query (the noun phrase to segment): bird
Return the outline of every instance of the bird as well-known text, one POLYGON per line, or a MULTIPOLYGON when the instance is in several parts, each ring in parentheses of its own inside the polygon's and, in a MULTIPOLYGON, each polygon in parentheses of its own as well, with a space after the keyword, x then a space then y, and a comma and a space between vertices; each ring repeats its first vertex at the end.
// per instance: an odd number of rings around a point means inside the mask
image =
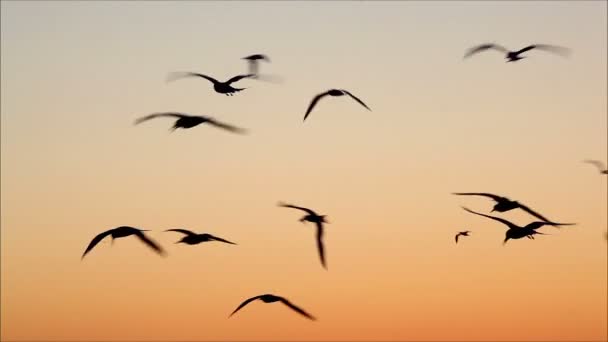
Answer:
POLYGON ((455 240, 457 244, 458 242, 459 236, 469 236, 470 231, 461 231, 463 232, 458 232, 455 237, 455 240))
POLYGON ((505 239, 503 243, 504 244, 510 239, 519 239, 525 237, 530 239, 534 239, 534 234, 539 234, 546 235, 546 234, 535 231, 545 225, 550 225, 555 227, 559 226, 568 225, 575 225, 572 223, 558 223, 543 221, 538 221, 532 222, 523 227, 518 226, 504 219, 492 216, 479 213, 471 210, 465 207, 461 207, 465 210, 471 213, 489 218, 495 220, 504 224, 509 227, 505 235, 505 239))
POLYGON ((331 96, 341 96, 348 95, 370 111, 372 110, 361 100, 348 91, 343 89, 331 89, 327 91, 316 95, 312 100, 305 114, 303 121, 305 121, 319 100, 323 97, 328 95, 331 96))
POLYGON ((278 206, 283 207, 298 209, 303 211, 308 214, 304 216, 298 220, 303 223, 310 222, 315 223, 317 228, 316 236, 317 246, 321 263, 324 268, 327 269, 326 261, 325 256, 325 251, 323 241, 324 228, 323 223, 329 223, 326 218, 326 215, 319 215, 310 209, 280 202, 279 201, 278 206))
POLYGON ((143 231, 150 231, 127 226, 121 226, 101 233, 94 237, 82 255, 81 260, 102 240, 107 236, 110 235, 113 243, 114 239, 119 238, 125 237, 133 235, 137 237, 144 243, 154 250, 162 256, 164 256, 166 253, 159 245, 144 235, 143 231))
POLYGON ((494 49, 501 52, 505 53, 506 62, 515 62, 527 57, 523 56, 519 56, 523 53, 535 49, 543 50, 555 53, 559 55, 565 56, 569 53, 569 49, 563 47, 551 45, 543 44, 536 44, 530 45, 521 49, 517 51, 511 51, 499 45, 492 43, 485 44, 479 45, 470 49, 465 53, 464 58, 468 58, 474 54, 490 49, 494 49))
POLYGON ((528 207, 516 201, 513 201, 505 197, 500 196, 488 193, 451 193, 457 195, 472 195, 489 197, 490 198, 497 202, 494 206, 491 212, 497 211, 498 212, 505 212, 510 210, 519 208, 540 219, 547 222, 552 222, 539 214, 535 212, 528 207))
POLYGON ((154 113, 137 119, 134 124, 136 125, 148 120, 160 117, 174 117, 178 119, 170 129, 171 132, 178 128, 182 128, 186 129, 191 128, 203 123, 209 124, 215 127, 223 129, 235 133, 244 134, 248 131, 244 129, 220 122, 211 117, 205 116, 196 116, 178 112, 163 112, 159 113, 154 113))
POLYGON ((190 72, 174 72, 169 74, 167 78, 167 82, 173 81, 179 79, 187 77, 200 77, 208 80, 213 83, 214 89, 217 93, 224 94, 228 96, 233 96, 235 92, 239 92, 247 88, 235 88, 231 86, 231 84, 242 79, 247 78, 252 78, 256 75, 252 74, 241 75, 235 76, 224 82, 221 82, 209 76, 203 74, 190 72))
POLYGON ((293 310, 311 320, 316 320, 316 318, 302 309, 293 304, 285 298, 271 294, 265 294, 250 298, 241 303, 229 316, 230 317, 242 308, 251 302, 258 299, 266 303, 281 302, 293 310))
POLYGON ((188 230, 182 229, 169 229, 164 232, 178 232, 186 235, 180 240, 175 243, 184 243, 190 245, 194 245, 203 242, 213 241, 217 241, 226 243, 236 245, 236 243, 214 236, 210 234, 198 234, 188 230))
POLYGON ((594 160, 584 160, 583 162, 591 164, 596 166, 599 170, 600 174, 607 174, 608 176, 608 170, 604 164, 600 161, 594 160))
POLYGON ((270 60, 266 55, 260 54, 256 54, 241 58, 248 61, 249 70, 249 74, 255 75, 251 77, 253 78, 257 78, 258 76, 258 70, 259 62, 257 61, 263 61, 270 62, 270 60))

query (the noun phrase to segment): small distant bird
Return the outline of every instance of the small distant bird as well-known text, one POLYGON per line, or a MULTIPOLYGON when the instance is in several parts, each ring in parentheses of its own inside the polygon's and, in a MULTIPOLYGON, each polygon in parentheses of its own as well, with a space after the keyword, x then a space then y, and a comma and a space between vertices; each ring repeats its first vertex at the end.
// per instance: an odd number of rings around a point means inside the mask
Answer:
POLYGON ((278 206, 283 207, 292 208, 304 211, 308 214, 304 216, 298 221, 303 223, 310 222, 315 223, 317 228, 317 232, 316 237, 318 250, 322 266, 327 269, 325 257, 324 247, 323 240, 324 228, 323 223, 329 223, 326 219, 326 215, 319 215, 310 209, 280 202, 279 201, 278 206))
POLYGON ((88 252, 91 250, 103 239, 110 234, 113 243, 114 239, 134 235, 140 239, 144 243, 161 255, 166 255, 165 251, 156 243, 144 235, 143 231, 150 231, 148 230, 144 230, 127 226, 121 226, 101 233, 94 237, 86 249, 81 258, 82 260, 88 252))
POLYGON ((463 231, 458 233, 457 233, 455 237, 455 240, 457 244, 458 242, 459 236, 469 236, 470 231, 463 231))
POLYGON ((608 170, 604 164, 600 161, 594 160, 584 160, 583 162, 595 165, 599 170, 600 174, 608 174, 608 170))
POLYGON ((530 45, 521 49, 517 51, 510 51, 505 48, 501 46, 496 44, 491 43, 489 44, 483 44, 472 48, 468 50, 464 56, 464 58, 468 58, 474 54, 490 49, 494 49, 501 52, 505 53, 506 62, 515 62, 527 57, 519 55, 523 53, 529 51, 533 49, 537 49, 552 52, 559 55, 565 56, 569 53, 569 49, 567 48, 552 45, 542 44, 538 44, 530 45))
POLYGON ((178 128, 182 128, 186 129, 194 127, 200 125, 198 124, 206 123, 211 125, 234 133, 245 134, 247 131, 244 129, 233 126, 228 124, 222 123, 210 117, 204 116, 195 116, 177 112, 165 112, 161 113, 154 113, 140 118, 135 121, 136 125, 148 120, 160 117, 173 117, 178 118, 174 124, 170 129, 171 132, 178 128))
POLYGON ((355 100, 367 109, 371 111, 371 109, 361 100, 348 91, 341 89, 331 89, 323 93, 316 95, 312 100, 305 114, 303 121, 305 121, 319 100, 325 96, 342 96, 347 95, 351 97, 351 98, 355 100))
POLYGON ((558 223, 542 221, 536 221, 529 224, 523 227, 518 226, 508 221, 501 218, 496 217, 483 214, 473 211, 465 207, 461 207, 465 210, 471 213, 489 218, 505 224, 509 229, 507 230, 503 244, 505 243, 510 239, 519 239, 525 237, 530 239, 534 239, 534 234, 539 234, 546 235, 535 230, 538 229, 545 225, 549 225, 555 227, 565 225, 575 225, 572 223, 558 223))
POLYGON ((455 195, 472 195, 489 197, 490 198, 497 202, 494 206, 491 212, 497 211, 498 212, 504 212, 519 208, 540 219, 547 222, 552 222, 539 214, 535 212, 526 206, 516 201, 513 201, 505 197, 500 196, 488 193, 452 193, 455 195))
POLYGON ((189 245, 193 245, 198 244, 202 242, 213 241, 217 241, 226 243, 236 245, 236 243, 214 236, 210 234, 198 234, 188 230, 182 229, 170 229, 165 232, 177 232, 182 233, 186 235, 180 240, 175 243, 184 243, 189 245))
POLYGON ((247 88, 235 88, 230 85, 235 82, 245 78, 251 78, 256 76, 252 74, 244 75, 240 75, 233 77, 225 82, 221 82, 213 78, 199 73, 187 72, 175 72, 168 75, 167 82, 168 82, 187 77, 200 77, 208 80, 213 83, 214 89, 217 93, 226 94, 224 95, 231 96, 235 93, 241 91, 247 88))
POLYGON ((313 321, 317 319, 302 309, 296 306, 283 297, 277 296, 270 294, 265 294, 250 298, 241 303, 229 316, 230 317, 242 308, 251 302, 258 299, 266 303, 281 302, 293 310, 302 315, 313 321))
POLYGON ((270 62, 270 60, 266 55, 260 54, 256 54, 241 58, 248 61, 249 69, 249 74, 255 75, 251 77, 253 78, 257 78, 258 74, 258 70, 259 62, 257 61, 263 61, 270 62))

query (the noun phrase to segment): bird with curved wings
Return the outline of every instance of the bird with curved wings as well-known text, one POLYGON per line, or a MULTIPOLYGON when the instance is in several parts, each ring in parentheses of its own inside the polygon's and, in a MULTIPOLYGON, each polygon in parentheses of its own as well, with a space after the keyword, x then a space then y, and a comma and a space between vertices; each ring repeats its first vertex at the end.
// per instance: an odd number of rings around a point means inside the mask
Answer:
POLYGON ((244 129, 218 121, 212 117, 204 116, 198 116, 177 112, 163 112, 161 113, 154 113, 137 119, 134 124, 136 125, 155 118, 164 117, 170 117, 177 118, 176 123, 170 128, 171 132, 178 128, 182 128, 186 129, 194 127, 204 123, 235 133, 241 134, 245 134, 248 132, 244 129))
POLYGON ((312 100, 308 107, 303 120, 304 122, 313 109, 319 101, 321 99, 326 96, 342 96, 346 95, 350 97, 356 101, 364 107, 370 111, 372 110, 360 99, 348 91, 343 89, 331 89, 327 91, 316 95, 312 100))
POLYGON ((242 302, 229 316, 229 318, 245 306, 251 302, 256 300, 260 300, 265 303, 281 302, 282 303, 291 309, 311 320, 316 320, 316 318, 302 309, 293 304, 289 301, 286 298, 270 294, 266 294, 252 297, 242 302))
POLYGON ((492 49, 500 52, 505 53, 505 57, 507 60, 507 62, 514 62, 522 59, 526 57, 519 56, 523 53, 534 49, 546 51, 554 53, 562 56, 566 56, 570 53, 570 49, 563 47, 553 45, 543 44, 535 44, 527 46, 519 50, 515 51, 510 51, 504 47, 500 45, 492 43, 487 43, 476 46, 468 50, 465 54, 463 58, 467 58, 475 54, 492 49))
POLYGON ((190 72, 173 72, 168 75, 166 82, 169 82, 188 77, 199 77, 207 80, 212 82, 215 92, 223 94, 230 96, 234 95, 234 93, 239 92, 247 88, 235 88, 230 85, 235 82, 236 82, 245 78, 253 78, 256 76, 254 74, 240 75, 235 76, 224 82, 221 82, 214 78, 203 74, 190 72))
POLYGON ((533 210, 519 202, 510 200, 509 198, 489 193, 452 193, 455 195, 466 195, 481 196, 488 197, 494 200, 496 203, 491 211, 504 212, 511 210, 519 208, 540 219, 547 222, 552 222, 533 210))
POLYGON ((462 236, 469 236, 470 231, 461 231, 463 232, 458 232, 455 236, 455 242, 458 243, 459 237, 462 236))
POLYGON ((175 243, 185 243, 191 245, 198 244, 202 242, 215 241, 236 245, 236 243, 214 236, 210 234, 198 234, 188 230, 184 229, 169 229, 165 232, 176 232, 181 233, 186 235, 181 239, 175 243))
POLYGON ((133 235, 135 236, 145 244, 161 255, 164 256, 166 253, 158 244, 147 237, 143 232, 149 230, 144 230, 127 226, 121 226, 101 233, 94 237, 84 252, 81 258, 82 259, 100 242, 107 236, 111 236, 112 240, 133 235))

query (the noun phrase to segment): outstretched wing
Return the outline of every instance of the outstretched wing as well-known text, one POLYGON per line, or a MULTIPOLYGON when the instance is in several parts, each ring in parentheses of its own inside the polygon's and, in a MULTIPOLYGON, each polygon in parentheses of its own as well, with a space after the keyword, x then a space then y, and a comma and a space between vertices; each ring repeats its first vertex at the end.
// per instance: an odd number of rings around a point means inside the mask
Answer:
POLYGON ((509 53, 507 49, 499 45, 490 43, 491 44, 483 44, 472 48, 468 50, 464 56, 464 58, 468 58, 474 54, 490 49, 494 49, 501 52, 505 53, 509 53))
POLYGON ((310 209, 293 205, 281 202, 280 203, 279 201, 278 206, 290 208, 298 209, 306 212, 313 215, 318 216, 315 212, 310 209))
POLYGON ((479 213, 476 212, 469 209, 465 207, 461 207, 465 210, 471 213, 489 218, 500 222, 506 225, 510 228, 518 228, 517 226, 508 221, 501 218, 496 217, 479 213))
POLYGON ((329 94, 329 91, 322 93, 315 96, 312 100, 305 114, 303 121, 305 121, 307 117, 308 117, 312 110, 316 105, 319 100, 323 97, 329 94))
POLYGON ((137 119, 134 123, 136 125, 148 120, 160 117, 174 117, 178 118, 187 117, 189 116, 181 113, 173 112, 164 112, 162 113, 154 113, 137 119))
POLYGON ((219 83, 221 83, 219 81, 209 76, 203 74, 190 72, 173 72, 169 74, 165 82, 169 82, 174 81, 178 79, 189 77, 200 77, 208 80, 214 84, 219 83))
POLYGON ((453 193, 451 194, 458 195, 470 195, 483 196, 491 198, 497 202, 503 201, 508 199, 504 197, 488 193, 453 193))
POLYGON ((87 253, 91 250, 102 240, 107 236, 110 235, 113 229, 101 233, 94 237, 84 252, 81 258, 81 260, 84 258, 87 253))
POLYGON ((591 164, 596 166, 601 172, 606 170, 606 166, 600 161, 596 160, 584 160, 583 162, 591 164))
POLYGON ((238 127, 223 123, 209 117, 207 123, 219 128, 230 131, 234 133, 242 134, 246 134, 247 130, 238 127))
POLYGON ((262 297, 264 295, 260 295, 248 299, 241 303, 229 316, 229 317, 233 315, 242 308, 251 302, 262 297))
POLYGON ((316 320, 317 319, 302 309, 293 304, 286 299, 282 297, 279 297, 281 302, 293 310, 302 315, 312 320, 316 320))
POLYGON ((458 243, 459 235, 460 237, 461 233, 457 233, 455 237, 455 242, 458 243))
POLYGON ((189 236, 197 235, 197 234, 191 231, 183 229, 167 229, 169 230, 165 230, 165 232, 169 232, 169 231, 182 233, 189 236))
POLYGON ((235 245, 237 244, 230 241, 214 236, 210 234, 208 234, 209 238, 211 238, 213 240, 222 242, 235 245))
POLYGON ((518 207, 523 210, 536 217, 546 222, 551 222, 553 221, 549 220, 541 215, 532 210, 528 207, 518 202, 518 207))
POLYGON ((167 253, 156 243, 143 234, 145 233, 139 231, 134 234, 139 238, 139 239, 158 253, 163 256, 167 253))
POLYGON ((370 111, 372 110, 361 100, 348 91, 342 89, 342 91, 348 95, 353 99, 355 100, 363 106, 370 111))
POLYGON ((323 267, 327 269, 325 257, 325 254, 323 240, 323 235, 324 231, 322 222, 317 222, 316 224, 317 228, 316 237, 320 260, 323 267))
POLYGON ((554 53, 560 55, 565 56, 569 54, 570 50, 570 49, 563 47, 551 45, 543 44, 534 44, 523 48, 516 52, 518 54, 534 49, 537 49, 546 51, 554 53))
POLYGON ((241 75, 235 76, 231 78, 227 81, 224 83, 229 84, 230 84, 234 82, 238 81, 244 78, 248 78, 253 77, 256 75, 254 74, 248 74, 246 75, 241 75))

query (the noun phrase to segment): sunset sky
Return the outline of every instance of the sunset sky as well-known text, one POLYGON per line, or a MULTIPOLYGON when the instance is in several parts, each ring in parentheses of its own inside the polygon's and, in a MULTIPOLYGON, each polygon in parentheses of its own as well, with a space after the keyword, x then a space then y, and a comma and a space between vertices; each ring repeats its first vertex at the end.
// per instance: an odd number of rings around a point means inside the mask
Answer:
MULTIPOLYGON (((582 159, 608 160, 607 1, 530 1, 468 2, 174 1, 1 1, 1 341, 451 341, 604 341, 608 340, 607 223, 608 178, 582 159), (502 243, 506 229, 501 223, 465 212, 461 205, 488 215, 494 203, 488 198, 455 196, 451 192, 490 192, 518 200, 556 222, 575 222, 576 226, 540 228, 546 235, 502 243), (272 62, 261 64, 260 72, 282 78, 282 84, 246 79, 234 84, 247 89, 231 97, 215 93, 210 82, 194 78, 165 83, 169 71, 194 71, 225 80, 248 71, 244 56, 257 53, 267 54, 272 62), (205 125, 169 133, 173 119, 160 118, 134 126, 134 119, 163 110, 205 115, 250 130, 248 135, 237 135, 205 125), (466 49, 490 41, 515 50, 536 42, 570 47, 569 58, 533 49, 518 63, 505 63, 504 55, 493 50, 462 60, 466 49), (132 237, 99 243, 81 262, 83 250, 97 233, 123 225, 152 230, 147 234, 168 250, 168 258, 161 257, 132 237), (325 238, 328 270, 321 268, 316 250, 314 225, 299 223, 302 212, 276 206, 280 200, 307 207, 328 216, 325 238), (279 304, 252 303, 228 320, 228 315, 246 298, 266 293, 284 296, 319 319, 312 323, 279 304), (236 246, 213 242, 192 246, 173 243, 182 236, 164 229, 183 228, 212 234, 236 242, 236 246), (305 122, 301 120, 312 97, 331 88, 346 88, 370 106, 371 112, 346 97, 323 98, 305 122), (463 229, 473 232, 455 245, 454 235, 463 229)), ((519 210, 493 214, 523 226, 537 219, 519 210)))

